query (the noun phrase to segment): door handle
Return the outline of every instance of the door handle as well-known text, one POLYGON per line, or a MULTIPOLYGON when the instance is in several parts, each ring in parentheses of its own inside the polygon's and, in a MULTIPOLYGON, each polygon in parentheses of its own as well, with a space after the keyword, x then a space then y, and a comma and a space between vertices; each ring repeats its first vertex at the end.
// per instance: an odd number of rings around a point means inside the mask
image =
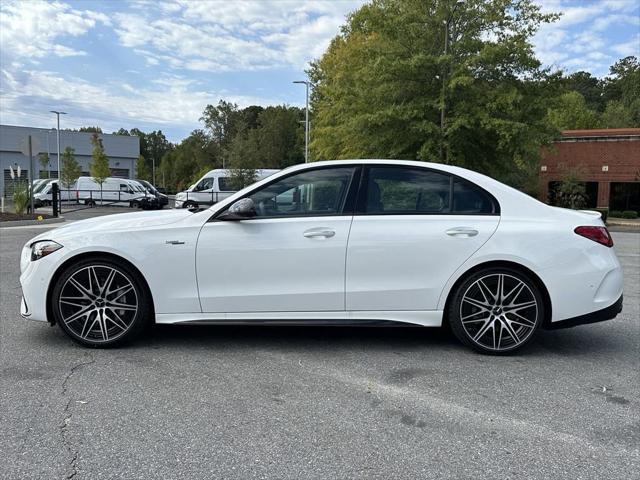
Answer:
POLYGON ((479 231, 468 227, 457 227, 447 230, 445 233, 450 236, 459 237, 466 237, 464 238, 472 237, 478 235, 479 231))
POLYGON ((304 237, 309 238, 321 237, 328 238, 335 236, 335 231, 327 228, 311 228, 313 229, 306 230, 303 234, 304 237))

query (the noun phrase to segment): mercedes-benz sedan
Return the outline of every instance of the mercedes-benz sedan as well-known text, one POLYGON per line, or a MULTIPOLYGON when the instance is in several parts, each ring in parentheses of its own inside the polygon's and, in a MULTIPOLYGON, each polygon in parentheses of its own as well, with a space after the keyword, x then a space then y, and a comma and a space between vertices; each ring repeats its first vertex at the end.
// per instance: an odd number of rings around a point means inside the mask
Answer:
POLYGON ((37 236, 26 244, 21 255, 22 316, 59 325, 75 342, 91 347, 112 346, 135 338, 151 323, 352 325, 399 324, 438 327, 447 322, 460 342, 484 353, 508 353, 528 343, 539 328, 557 328, 613 318, 622 308, 622 274, 611 237, 597 213, 566 210, 549 206, 484 175, 457 167, 413 161, 358 160, 311 163, 285 169, 202 211, 178 210, 121 214, 75 222, 37 236))

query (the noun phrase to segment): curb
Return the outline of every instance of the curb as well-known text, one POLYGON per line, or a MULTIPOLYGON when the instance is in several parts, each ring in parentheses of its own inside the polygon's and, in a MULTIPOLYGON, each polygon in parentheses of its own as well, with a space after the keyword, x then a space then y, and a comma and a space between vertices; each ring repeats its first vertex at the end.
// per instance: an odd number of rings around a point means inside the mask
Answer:
POLYGON ((0 222, 0 229, 21 226, 34 226, 48 224, 53 224, 65 222, 64 217, 59 217, 57 218, 52 218, 40 220, 20 220, 6 221, 0 222))

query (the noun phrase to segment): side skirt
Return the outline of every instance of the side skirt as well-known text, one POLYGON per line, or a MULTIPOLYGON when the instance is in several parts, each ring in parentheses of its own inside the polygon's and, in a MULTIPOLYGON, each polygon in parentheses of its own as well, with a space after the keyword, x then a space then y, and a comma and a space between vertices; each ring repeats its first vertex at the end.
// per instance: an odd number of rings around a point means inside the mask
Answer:
POLYGON ((307 325, 364 326, 393 326, 405 324, 432 327, 439 327, 442 323, 443 311, 438 311, 331 311, 327 312, 251 312, 229 313, 192 313, 170 314, 156 314, 156 324, 207 324, 230 325, 307 325))

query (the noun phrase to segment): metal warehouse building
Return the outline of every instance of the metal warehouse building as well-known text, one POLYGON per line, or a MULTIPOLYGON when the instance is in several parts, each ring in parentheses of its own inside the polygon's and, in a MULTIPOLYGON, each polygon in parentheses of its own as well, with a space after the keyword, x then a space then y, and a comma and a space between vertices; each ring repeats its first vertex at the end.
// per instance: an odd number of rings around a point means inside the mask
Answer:
MULTIPOLYGON (((11 192, 11 185, 10 166, 16 171, 19 165, 22 171, 21 178, 25 180, 28 178, 29 158, 22 153, 22 144, 30 134, 39 145, 38 151, 34 151, 34 179, 47 177, 47 172, 50 178, 57 178, 58 174, 57 147, 57 140, 56 129, 47 129, 5 125, 0 125, 0 169, 3 173, 0 177, 0 192, 7 197, 11 192), (49 166, 43 170, 37 156, 41 151, 49 154, 49 166)), ((100 134, 106 154, 109 159, 112 177, 133 178, 135 174, 135 163, 140 153, 140 144, 138 136, 125 136, 109 134, 100 134)), ((67 145, 75 150, 75 158, 82 169, 82 175, 89 176, 89 166, 91 162, 92 145, 91 141, 92 133, 60 130, 60 151, 62 155, 67 145)))
POLYGON ((553 200, 554 191, 568 171, 575 171, 586 186, 586 192, 589 198, 587 207, 592 208, 599 207, 614 210, 631 210, 640 211, 640 128, 623 128, 619 129, 573 130, 563 131, 561 138, 554 143, 553 147, 543 151, 540 166, 540 177, 542 184, 540 200, 544 201, 553 200))

